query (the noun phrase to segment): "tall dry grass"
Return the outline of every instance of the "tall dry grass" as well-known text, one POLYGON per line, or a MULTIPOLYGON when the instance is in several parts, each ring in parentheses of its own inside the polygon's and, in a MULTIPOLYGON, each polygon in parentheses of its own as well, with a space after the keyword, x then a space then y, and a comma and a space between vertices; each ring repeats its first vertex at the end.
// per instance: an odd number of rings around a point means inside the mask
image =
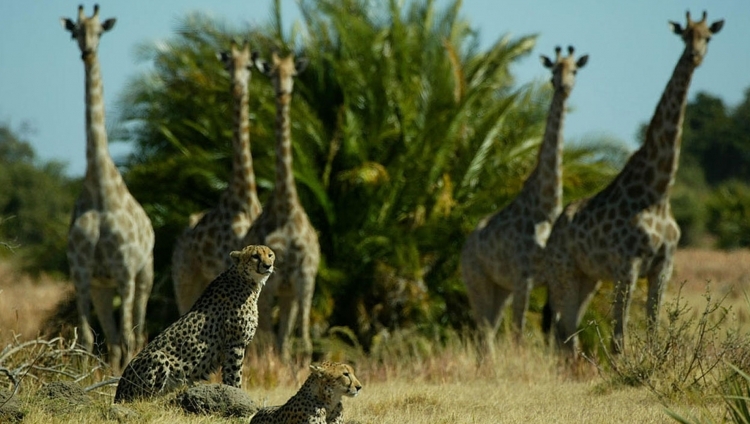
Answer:
POLYGON ((675 256, 675 265, 672 279, 673 283, 687 282, 687 288, 701 291, 705 284, 710 281, 714 286, 725 292, 731 292, 735 295, 739 296, 743 290, 750 288, 750 249, 740 249, 729 251, 722 251, 690 248, 679 250, 675 256))
POLYGON ((11 263, 0 261, 0 343, 4 345, 19 337, 23 340, 28 340, 37 337, 45 322, 54 312, 58 304, 73 293, 73 288, 71 284, 54 280, 44 275, 35 279, 15 271, 11 263))

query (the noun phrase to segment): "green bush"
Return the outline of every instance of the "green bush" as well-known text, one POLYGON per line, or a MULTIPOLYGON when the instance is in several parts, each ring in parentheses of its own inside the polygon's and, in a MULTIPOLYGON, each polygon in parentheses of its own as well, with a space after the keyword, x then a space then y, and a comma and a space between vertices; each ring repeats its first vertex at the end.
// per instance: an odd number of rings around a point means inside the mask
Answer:
POLYGON ((717 246, 724 249, 746 247, 750 246, 750 186, 742 182, 732 180, 719 185, 713 193, 707 206, 708 212, 707 228, 717 237, 717 246))
POLYGON ((66 246, 67 242, 67 232, 74 201, 74 185, 64 172, 64 165, 56 162, 42 162, 38 160, 31 145, 6 124, 0 124, 0 196, 0 240, 13 249, 0 249, 0 255, 11 257, 24 270, 35 274, 41 271, 63 274, 67 272, 66 246))

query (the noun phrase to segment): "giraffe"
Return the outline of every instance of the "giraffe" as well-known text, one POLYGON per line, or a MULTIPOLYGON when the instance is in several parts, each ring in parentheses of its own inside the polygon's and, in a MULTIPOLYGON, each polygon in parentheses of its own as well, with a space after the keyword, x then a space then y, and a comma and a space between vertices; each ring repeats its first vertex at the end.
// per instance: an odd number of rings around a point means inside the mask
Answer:
POLYGON ((293 174, 290 123, 290 106, 293 88, 293 78, 303 71, 307 65, 307 59, 295 60, 292 54, 282 59, 273 51, 271 63, 267 62, 256 56, 255 61, 256 67, 271 79, 275 90, 276 110, 276 173, 274 190, 262 213, 249 230, 244 243, 249 245, 252 240, 261 240, 274 250, 277 257, 275 273, 270 277, 259 299, 259 329, 267 334, 271 332, 272 327, 271 316, 274 299, 278 297, 279 305, 279 322, 276 345, 283 359, 290 359, 290 337, 298 318, 304 353, 309 357, 313 351, 310 336, 310 312, 320 257, 320 247, 317 234, 299 200, 293 174))
POLYGON ((685 27, 670 21, 673 32, 681 37, 685 46, 647 129, 643 145, 632 155, 619 175, 606 187, 593 197, 575 202, 567 206, 554 225, 545 250, 545 266, 540 267, 549 291, 545 328, 551 328, 553 319, 558 343, 576 355, 579 348, 575 333, 588 304, 603 280, 614 281, 612 352, 622 352, 632 291, 639 277, 645 277, 648 281, 646 312, 649 335, 655 330, 664 289, 673 270, 673 256, 681 233, 671 211, 669 199, 679 162, 681 135, 688 90, 693 72, 702 62, 711 36, 722 29, 723 19, 708 25, 705 11, 700 21, 693 21, 687 11, 687 23, 685 27))
POLYGON ((78 312, 83 345, 90 352, 93 348, 94 338, 90 323, 92 302, 104 332, 110 363, 116 374, 145 343, 145 316, 147 303, 153 284, 153 257, 154 233, 151 222, 144 210, 128 190, 108 151, 101 73, 97 52, 100 36, 113 28, 116 20, 112 18, 101 22, 99 18, 99 7, 95 4, 93 16, 86 18, 83 6, 79 6, 77 22, 61 17, 62 26, 78 41, 85 70, 86 142, 86 171, 83 181, 83 189, 76 202, 68 237, 67 255, 72 279, 76 287, 78 312), (121 296, 120 327, 116 326, 113 314, 113 298, 117 292, 121 296))
POLYGON ((519 337, 524 327, 530 292, 534 284, 533 262, 545 244, 553 223, 562 209, 562 165, 563 123, 567 100, 574 86, 577 70, 585 66, 588 60, 588 54, 574 60, 574 47, 568 46, 568 57, 561 56, 561 47, 555 48, 556 56, 554 61, 542 54, 542 64, 552 71, 552 83, 554 91, 548 114, 544 136, 539 150, 537 165, 525 182, 520 192, 512 202, 497 213, 483 219, 468 237, 461 254, 461 271, 477 326, 489 336, 494 336, 502 319, 502 312, 511 298, 515 334, 519 337))
POLYGON ((247 41, 241 47, 232 41, 229 51, 216 55, 224 64, 231 77, 230 91, 233 98, 233 138, 232 143, 233 153, 232 172, 228 187, 221 195, 216 206, 205 213, 191 215, 191 223, 177 241, 172 256, 172 274, 177 306, 180 316, 188 311, 210 282, 231 265, 231 259, 228 253, 243 248, 242 240, 251 224, 261 214, 261 205, 258 197, 250 146, 248 105, 249 101, 248 88, 251 74, 250 70, 253 65, 247 41))

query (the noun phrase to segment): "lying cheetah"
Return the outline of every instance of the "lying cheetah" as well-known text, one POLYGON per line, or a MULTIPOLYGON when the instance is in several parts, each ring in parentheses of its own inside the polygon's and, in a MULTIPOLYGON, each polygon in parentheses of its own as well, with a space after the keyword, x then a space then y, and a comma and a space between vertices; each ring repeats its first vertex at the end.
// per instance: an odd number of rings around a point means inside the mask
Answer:
POLYGON ((114 402, 119 402, 148 398, 171 391, 183 385, 206 379, 221 366, 223 383, 235 387, 240 387, 242 366, 246 347, 255 334, 258 321, 257 299, 262 288, 274 269, 275 253, 265 245, 250 245, 239 251, 229 253, 234 264, 211 283, 189 311, 157 336, 127 365, 118 384, 114 402))
POLYGON ((249 424, 343 424, 343 410, 341 399, 343 395, 353 397, 357 395, 362 386, 354 374, 352 367, 346 364, 330 362, 323 362, 318 365, 311 365, 311 374, 297 393, 284 405, 263 408, 254 415, 249 424))

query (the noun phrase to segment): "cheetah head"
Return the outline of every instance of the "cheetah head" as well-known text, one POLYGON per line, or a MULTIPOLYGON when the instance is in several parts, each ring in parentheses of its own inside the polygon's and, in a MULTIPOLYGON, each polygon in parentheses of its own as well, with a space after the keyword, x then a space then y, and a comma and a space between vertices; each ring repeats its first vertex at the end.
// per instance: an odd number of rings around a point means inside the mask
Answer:
POLYGON ((275 254, 269 247, 262 245, 250 245, 239 251, 232 251, 230 255, 237 270, 240 274, 245 276, 262 286, 264 285, 266 281, 274 270, 273 266, 275 259, 275 254))
POLYGON ((352 367, 348 364, 324 361, 319 364, 314 364, 310 365, 311 373, 325 381, 326 389, 330 390, 333 397, 339 397, 343 395, 354 397, 358 395, 362 387, 361 384, 355 375, 352 367))

